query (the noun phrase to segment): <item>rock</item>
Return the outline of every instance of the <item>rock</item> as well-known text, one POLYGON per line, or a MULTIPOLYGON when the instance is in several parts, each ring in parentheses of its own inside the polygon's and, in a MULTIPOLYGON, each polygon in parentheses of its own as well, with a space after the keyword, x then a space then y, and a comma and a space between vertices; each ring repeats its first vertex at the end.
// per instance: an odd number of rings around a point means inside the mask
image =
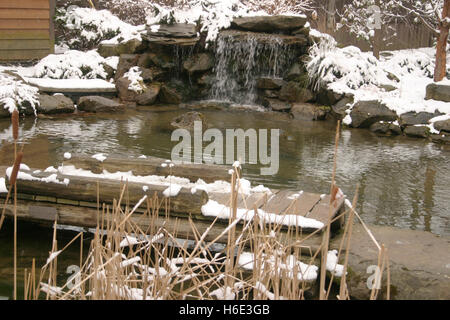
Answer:
POLYGON ((377 86, 381 89, 384 89, 385 92, 389 92, 399 89, 393 85, 389 84, 381 84, 377 86))
POLYGON ((205 72, 211 70, 214 66, 214 58, 211 54, 207 53, 200 53, 190 56, 183 64, 183 69, 189 73, 191 74, 205 72))
POLYGON ((119 43, 117 47, 117 51, 119 55, 124 54, 133 54, 141 52, 145 50, 145 46, 141 40, 137 39, 130 39, 130 40, 123 42, 119 43))
POLYGON ((434 124, 434 128, 439 131, 442 132, 442 131, 450 133, 450 119, 446 120, 440 121, 436 121, 434 124))
POLYGON ((1 102, 0 105, 0 118, 6 118, 10 117, 10 114, 8 110, 4 109, 4 106, 1 102))
POLYGON ((116 101, 99 96, 85 96, 80 98, 78 104, 78 108, 80 111, 93 112, 123 112, 125 108, 124 109, 124 105, 117 102, 116 101))
POLYGON ((273 99, 267 98, 268 99, 264 99, 262 103, 264 107, 269 108, 275 111, 286 111, 291 109, 292 107, 293 106, 289 103, 281 101, 277 99, 273 99))
POLYGON ((116 82, 118 79, 122 78, 125 73, 128 72, 131 67, 136 66, 140 58, 140 55, 134 54, 122 54, 124 55, 120 55, 119 61, 115 77, 116 82))
POLYGON ((445 135, 441 134, 437 135, 438 134, 432 134, 431 137, 432 141, 438 143, 450 144, 450 135, 445 135))
POLYGON ((430 133, 430 131, 429 127, 422 125, 416 125, 414 126, 407 126, 403 131, 407 136, 416 137, 425 138, 429 137, 430 133))
POLYGON ((197 121, 201 121, 202 123, 202 128, 207 127, 207 126, 204 115, 198 112, 192 111, 183 114, 175 118, 171 121, 171 126, 177 129, 184 129, 192 131, 194 130, 194 122, 197 121))
POLYGON ((333 115, 337 118, 341 120, 347 115, 346 111, 353 103, 353 98, 345 97, 344 98, 340 100, 340 101, 333 105, 331 110, 333 115))
POLYGON ((68 98, 61 94, 61 95, 57 94, 52 96, 44 94, 39 94, 39 100, 40 104, 37 108, 39 113, 47 114, 64 113, 72 113, 76 110, 73 102, 70 98, 68 98))
POLYGON ((355 104, 352 110, 350 115, 352 119, 352 126, 358 128, 368 128, 374 123, 380 121, 396 121, 397 117, 396 113, 383 104, 378 101, 360 101, 355 104))
POLYGON ((131 82, 128 78, 124 77, 122 77, 116 81, 116 88, 120 99, 125 102, 125 101, 129 102, 136 101, 138 93, 135 92, 128 89, 131 82))
POLYGON ((149 53, 148 56, 152 63, 157 66, 163 69, 170 70, 176 68, 176 64, 173 56, 162 53, 154 54, 156 53, 149 53))
POLYGON ((327 111, 329 111, 322 107, 317 106, 312 104, 304 103, 294 103, 292 106, 290 113, 293 118, 299 120, 325 120, 327 113, 327 111))
MULTIPOLYGON (((220 35, 223 37, 232 37, 234 41, 248 41, 249 38, 254 39, 258 44, 267 45, 273 45, 273 35, 268 33, 263 33, 247 31, 231 30, 228 29, 220 31, 220 35)), ((277 34, 277 40, 283 45, 304 48, 308 45, 308 39, 304 36, 293 36, 289 35, 277 34)))
POLYGON ((370 131, 371 131, 378 134, 387 135, 400 135, 402 132, 400 126, 397 125, 389 122, 385 122, 381 121, 375 123, 370 126, 370 131))
POLYGON ((300 28, 296 30, 292 31, 292 35, 297 35, 301 34, 299 35, 309 36, 310 32, 310 28, 308 27, 304 27, 300 28))
POLYGON ((277 90, 263 90, 262 95, 265 98, 272 98, 274 99, 279 97, 279 91, 277 90))
POLYGON ((307 73, 304 67, 298 63, 294 63, 289 70, 287 75, 286 78, 288 81, 295 81, 300 82, 300 84, 304 86, 302 87, 307 87, 307 86, 309 82, 309 78, 307 73))
MULTIPOLYGON (((432 300, 439 299, 446 300, 450 299, 449 256, 450 239, 434 235, 428 232, 401 229, 383 226, 367 225, 378 242, 384 244, 388 250, 390 270, 391 290, 391 300, 432 300)), ((351 299, 365 300, 369 299, 371 291, 368 287, 368 283, 373 283, 374 275, 374 270, 367 269, 371 266, 378 266, 378 250, 360 223, 354 223, 349 254, 347 282, 349 292, 351 299)), ((378 297, 382 299, 386 299, 387 273, 385 269, 381 283, 381 291, 378 297)), ((331 240, 330 249, 338 249, 342 238, 341 233, 331 240)))
POLYGON ((163 85, 161 88, 159 98, 160 102, 164 103, 173 104, 180 104, 182 100, 182 98, 181 94, 176 91, 176 89, 168 87, 167 85, 163 85))
POLYGON ((309 89, 303 88, 297 83, 292 81, 286 84, 281 88, 279 96, 280 99, 283 100, 291 102, 306 102, 311 101, 315 98, 313 94, 309 89))
POLYGON ((399 118, 399 122, 401 126, 411 126, 419 124, 428 124, 428 121, 433 118, 438 116, 442 114, 441 113, 437 113, 419 112, 420 113, 412 112, 402 114, 399 118))
POLYGON ((431 100, 436 100, 446 102, 450 102, 450 84, 430 83, 426 88, 426 100, 433 99, 431 100))
POLYGON ((106 77, 107 80, 112 79, 114 79, 116 70, 108 64, 104 62, 103 64, 102 62, 102 66, 106 73, 107 74, 106 77))
POLYGON ((334 105, 344 97, 344 95, 342 94, 335 93, 334 91, 327 89, 321 88, 318 93, 317 92, 316 99, 317 103, 328 106, 330 106, 334 105))
POLYGON ((279 78, 262 77, 257 80, 257 84, 256 85, 258 89, 268 89, 270 90, 279 89, 283 86, 287 84, 286 83, 283 79, 279 78))
POLYGON ((100 55, 105 58, 107 58, 113 56, 118 56, 120 55, 118 49, 118 44, 108 44, 100 43, 97 50, 100 55))
POLYGON ((197 79, 197 84, 201 85, 202 86, 211 87, 215 81, 216 79, 214 75, 210 74, 205 74, 203 75, 197 79))
POLYGON ((153 84, 151 85, 147 85, 147 87, 142 94, 137 95, 136 99, 136 103, 139 105, 149 105, 154 104, 156 100, 160 91, 161 86, 158 84, 153 84))
POLYGON ((271 32, 273 33, 283 31, 289 31, 297 29, 304 27, 307 21, 307 17, 278 15, 279 16, 263 16, 245 17, 235 18, 231 23, 231 27, 241 29, 252 31, 261 32, 271 32))
POLYGON ((192 38, 197 37, 196 25, 193 24, 176 23, 172 24, 160 24, 159 27, 155 26, 148 26, 147 30, 147 34, 150 36, 156 37, 179 38, 192 38))
POLYGON ((152 44, 157 45, 176 47, 191 47, 195 46, 200 39, 200 37, 192 38, 173 38, 163 37, 147 36, 143 35, 143 38, 152 45, 152 44))

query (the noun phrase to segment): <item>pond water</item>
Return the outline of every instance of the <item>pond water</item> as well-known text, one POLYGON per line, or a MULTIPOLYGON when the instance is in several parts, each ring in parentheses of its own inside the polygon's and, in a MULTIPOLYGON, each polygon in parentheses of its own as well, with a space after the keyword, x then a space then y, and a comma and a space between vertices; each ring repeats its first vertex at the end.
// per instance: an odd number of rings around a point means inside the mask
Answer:
MULTIPOLYGON (((443 146, 423 140, 404 137, 378 137, 367 130, 343 129, 339 143, 336 182, 347 196, 351 199, 358 183, 360 188, 357 210, 366 223, 429 231, 443 236, 450 236, 450 146, 443 146)), ((81 115, 57 116, 46 119, 26 119, 21 121, 21 138, 24 143, 24 163, 33 168, 43 169, 61 164, 64 152, 92 155, 98 153, 117 156, 137 157, 143 155, 170 158, 172 149, 177 143, 170 140, 173 129, 170 125, 171 120, 188 110, 164 106, 138 108, 119 115, 81 115)), ((332 121, 322 122, 291 121, 286 114, 267 112, 206 110, 201 110, 210 128, 228 129, 264 129, 281 129, 280 146, 280 168, 278 174, 271 176, 261 176, 258 165, 243 165, 244 176, 255 185, 260 184, 273 188, 286 188, 321 193, 329 192, 331 177, 336 123, 332 121)), ((3 289, 6 277, 11 276, 12 252, 4 248, 12 244, 4 234, 10 232, 1 229, 0 236, 2 243, 0 250, 0 296, 8 296, 3 289)), ((13 147, 10 142, 11 132, 9 119, 0 120, 0 166, 11 166, 13 147)), ((28 257, 19 261, 21 266, 30 267, 32 257, 47 256, 51 245, 51 235, 48 242, 35 242, 24 234, 21 239, 28 257)))

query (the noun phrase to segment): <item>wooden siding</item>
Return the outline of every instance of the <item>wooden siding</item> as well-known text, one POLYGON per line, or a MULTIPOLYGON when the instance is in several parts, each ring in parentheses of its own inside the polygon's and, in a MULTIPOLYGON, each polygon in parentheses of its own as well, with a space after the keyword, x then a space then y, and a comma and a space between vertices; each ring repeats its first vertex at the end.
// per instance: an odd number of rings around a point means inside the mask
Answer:
POLYGON ((55 0, 0 0, 0 61, 18 61, 40 59, 49 54, 54 52, 54 26, 53 19, 55 7, 55 0))

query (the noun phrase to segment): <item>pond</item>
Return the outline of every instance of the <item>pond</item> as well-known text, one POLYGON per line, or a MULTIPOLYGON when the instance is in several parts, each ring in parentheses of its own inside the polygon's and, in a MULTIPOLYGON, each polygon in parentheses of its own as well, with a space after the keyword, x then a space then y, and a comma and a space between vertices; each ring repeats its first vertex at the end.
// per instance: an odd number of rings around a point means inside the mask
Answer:
MULTIPOLYGON (((344 128, 339 143, 336 182, 351 200, 358 183, 360 187, 357 210, 366 223, 427 231, 444 236, 450 236, 450 147, 432 143, 425 140, 403 137, 379 137, 367 130, 344 128)), ((50 166, 60 166, 65 152, 70 152, 74 155, 103 153, 110 156, 137 157, 143 155, 170 158, 172 149, 177 143, 170 140, 173 129, 170 125, 171 120, 188 110, 167 106, 152 106, 133 109, 119 115, 95 114, 74 115, 22 120, 20 136, 24 144, 24 163, 33 168, 44 169, 50 166)), ((272 176, 261 176, 258 165, 243 165, 243 175, 255 185, 261 184, 273 188, 285 188, 320 193, 329 193, 331 179, 336 122, 332 121, 320 122, 306 122, 290 120, 287 114, 267 112, 200 109, 210 128, 227 129, 281 129, 280 142, 280 167, 278 173, 272 176)), ((27 259, 19 259, 20 267, 31 267, 31 257, 46 257, 50 248, 52 240, 35 242, 32 237, 37 236, 31 232, 21 236, 19 246, 27 259)), ((2 248, 0 252, 0 296, 8 296, 5 285, 11 275, 12 252, 4 248, 12 246, 12 235, 7 224, 1 232, 2 248)), ((0 121, 0 166, 10 166, 12 162, 13 147, 10 140, 11 132, 9 118, 0 121)))

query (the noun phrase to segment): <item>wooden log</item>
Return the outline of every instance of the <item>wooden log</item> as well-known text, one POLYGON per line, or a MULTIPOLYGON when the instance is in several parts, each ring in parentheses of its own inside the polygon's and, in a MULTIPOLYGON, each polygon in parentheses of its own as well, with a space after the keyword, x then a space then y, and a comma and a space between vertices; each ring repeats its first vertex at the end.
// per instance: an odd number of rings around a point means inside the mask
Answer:
MULTIPOLYGON (((53 223, 50 219, 56 215, 58 225, 64 225, 75 226, 89 228, 96 228, 98 219, 97 214, 97 209, 93 208, 87 208, 62 204, 39 203, 35 201, 19 200, 17 204, 17 211, 18 219, 25 221, 36 222, 52 228, 53 223), (39 215, 34 213, 39 211, 39 215)), ((160 216, 155 220, 146 215, 137 213, 131 216, 130 220, 139 226, 145 233, 152 228, 157 229, 164 226, 165 229, 171 231, 176 229, 176 237, 180 239, 196 240, 194 234, 187 218, 172 218, 166 219, 160 216)), ((203 241, 210 242, 219 237, 217 243, 227 245, 227 233, 219 238, 227 226, 226 223, 216 222, 213 226, 210 221, 203 221, 194 219, 194 224, 199 233, 202 234, 208 229, 210 230, 203 241)), ((302 254, 310 255, 317 251, 321 244, 321 235, 318 234, 302 242, 300 248, 302 254)), ((278 234, 278 242, 288 245, 293 241, 285 230, 281 230, 278 234)), ((7 217, 13 217, 13 205, 8 204, 5 213, 7 217)), ((242 225, 236 225, 236 231, 239 235, 242 231, 242 225)), ((246 243, 245 246, 249 247, 251 243, 246 243)), ((103 225, 107 225, 106 217, 103 225)))
POLYGON ((144 176, 151 175, 155 175, 166 176, 171 175, 186 178, 195 183, 199 178, 209 183, 219 180, 230 181, 230 176, 228 172, 230 168, 225 166, 201 164, 176 164, 170 169, 168 165, 162 168, 161 164, 166 163, 164 159, 153 157, 148 157, 145 159, 138 159, 118 158, 108 157, 102 162, 87 156, 74 156, 69 160, 65 160, 64 164, 69 165, 73 165, 77 168, 89 170, 95 173, 100 173, 106 170, 112 173, 120 171, 123 172, 132 171, 134 175, 144 176))
MULTIPOLYGON (((81 201, 96 204, 97 202, 97 183, 99 187, 99 202, 111 204, 114 199, 119 199, 122 190, 125 183, 117 180, 91 178, 56 174, 56 178, 60 183, 42 181, 41 179, 49 177, 52 173, 40 173, 34 174, 32 169, 28 173, 37 180, 30 180, 18 179, 17 184, 18 192, 22 194, 35 195, 41 197, 43 201, 57 202, 56 198, 60 198, 77 201, 81 201), (69 183, 67 185, 63 183, 64 179, 68 179, 69 183)), ((175 196, 168 198, 170 211, 171 212, 196 215, 202 215, 201 208, 208 200, 208 196, 206 192, 202 190, 197 190, 193 194, 190 189, 185 188, 181 188, 180 192, 175 196)), ((127 187, 122 204, 129 203, 131 207, 137 204, 146 194, 150 199, 156 193, 159 199, 165 198, 163 193, 167 186, 152 185, 142 183, 128 182, 127 187), (145 192, 144 190, 145 185, 147 187, 145 192)), ((9 188, 9 182, 7 178, 7 185, 9 188)))

